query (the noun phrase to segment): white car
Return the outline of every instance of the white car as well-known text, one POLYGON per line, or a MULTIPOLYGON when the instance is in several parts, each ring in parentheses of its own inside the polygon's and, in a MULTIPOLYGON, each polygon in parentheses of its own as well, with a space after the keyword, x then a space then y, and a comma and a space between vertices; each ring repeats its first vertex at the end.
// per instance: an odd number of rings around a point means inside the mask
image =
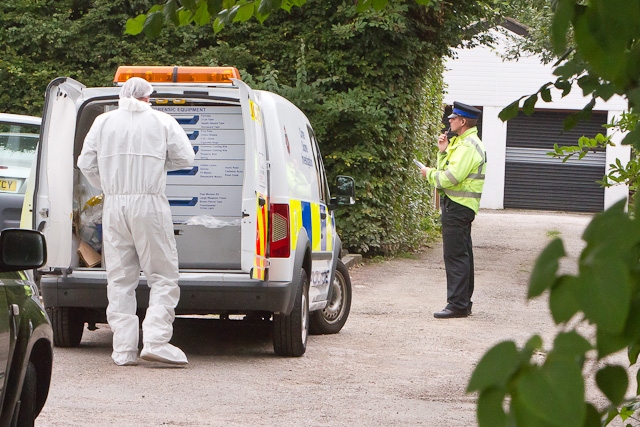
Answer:
POLYGON ((0 229, 9 228, 16 228, 20 225, 22 206, 33 159, 34 159, 39 138, 41 121, 40 117, 4 113, 0 113, 0 229))

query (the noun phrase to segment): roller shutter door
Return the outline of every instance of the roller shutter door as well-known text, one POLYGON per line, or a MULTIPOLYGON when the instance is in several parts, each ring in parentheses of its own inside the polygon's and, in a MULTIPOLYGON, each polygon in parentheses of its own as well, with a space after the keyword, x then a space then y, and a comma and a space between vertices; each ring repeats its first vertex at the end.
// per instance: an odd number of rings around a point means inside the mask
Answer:
POLYGON ((550 157, 546 153, 552 151, 555 143, 561 146, 576 145, 581 136, 593 137, 606 131, 602 126, 607 120, 607 112, 594 112, 590 121, 580 123, 571 131, 563 131, 563 121, 571 112, 543 111, 536 111, 533 115, 527 116, 521 113, 507 123, 504 207, 509 208, 579 212, 596 212, 604 209, 604 188, 595 182, 601 180, 605 173, 606 160, 604 149, 588 153, 582 160, 572 159, 564 163, 559 159, 550 157))

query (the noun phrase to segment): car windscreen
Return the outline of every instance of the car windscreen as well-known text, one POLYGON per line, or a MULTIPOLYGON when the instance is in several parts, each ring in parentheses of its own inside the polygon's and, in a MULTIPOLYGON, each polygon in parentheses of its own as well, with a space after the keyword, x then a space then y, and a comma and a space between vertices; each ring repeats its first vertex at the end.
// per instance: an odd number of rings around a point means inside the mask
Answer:
POLYGON ((30 168, 35 154, 36 148, 39 138, 40 127, 36 125, 0 122, 0 167, 19 167, 30 168))

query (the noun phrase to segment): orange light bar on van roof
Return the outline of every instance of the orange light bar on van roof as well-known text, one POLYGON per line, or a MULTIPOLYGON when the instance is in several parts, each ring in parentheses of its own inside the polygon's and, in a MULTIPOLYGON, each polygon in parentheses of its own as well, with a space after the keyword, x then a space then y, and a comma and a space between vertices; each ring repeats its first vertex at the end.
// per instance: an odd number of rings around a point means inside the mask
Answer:
POLYGON ((143 78, 151 83, 232 83, 231 78, 240 79, 239 71, 234 67, 209 67, 187 66, 120 66, 117 70, 114 79, 114 83, 123 83, 132 77, 139 77, 143 78))

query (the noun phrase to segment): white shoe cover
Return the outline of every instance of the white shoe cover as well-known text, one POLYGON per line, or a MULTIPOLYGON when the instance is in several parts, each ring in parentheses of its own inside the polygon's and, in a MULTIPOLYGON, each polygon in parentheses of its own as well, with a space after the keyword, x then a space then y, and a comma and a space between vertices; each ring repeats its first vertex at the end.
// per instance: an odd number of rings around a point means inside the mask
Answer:
POLYGON ((168 343, 163 344, 145 344, 140 356, 143 360, 179 365, 184 365, 188 364, 187 358, 183 351, 176 347, 168 343))
POLYGON ((115 364, 119 366, 133 366, 137 365, 137 361, 138 355, 137 351, 121 352, 112 351, 112 358, 115 364))

